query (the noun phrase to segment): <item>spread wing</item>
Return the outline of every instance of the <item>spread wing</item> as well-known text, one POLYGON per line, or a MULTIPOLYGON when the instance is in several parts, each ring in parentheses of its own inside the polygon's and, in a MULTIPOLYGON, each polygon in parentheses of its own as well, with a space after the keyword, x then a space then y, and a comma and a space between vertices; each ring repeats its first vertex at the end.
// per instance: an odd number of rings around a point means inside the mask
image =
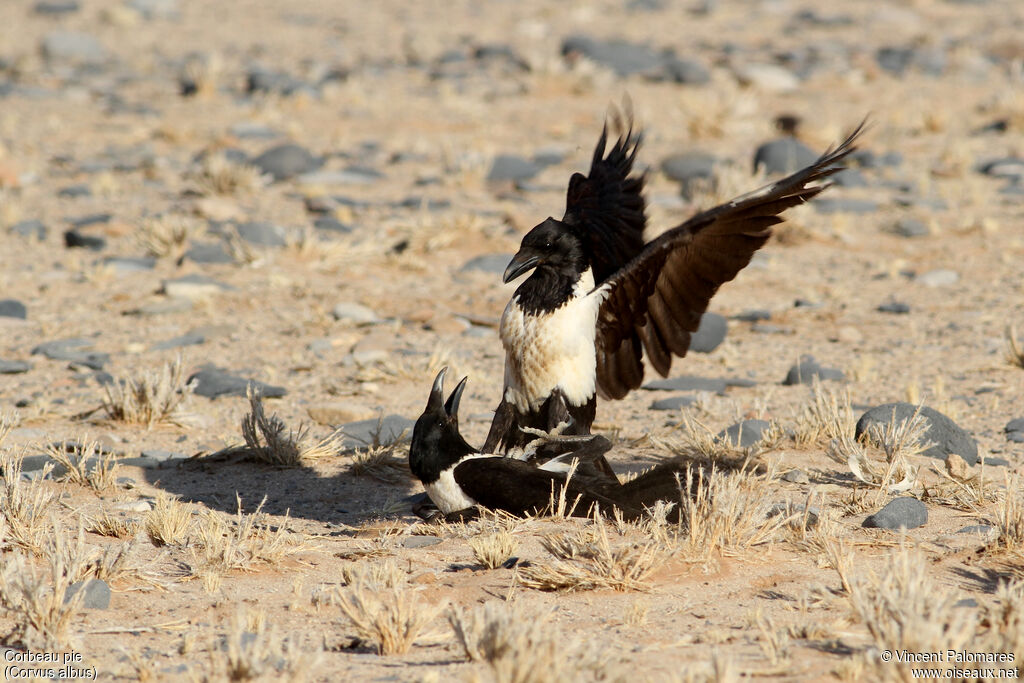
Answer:
POLYGON ((662 376, 668 375, 673 355, 683 357, 711 298, 722 284, 734 278, 772 234, 771 227, 783 221, 779 213, 809 200, 829 185, 807 186, 843 169, 839 162, 855 149, 855 141, 865 127, 863 122, 839 147, 822 155, 815 163, 775 183, 698 214, 648 243, 642 251, 605 283, 607 294, 599 310, 596 339, 598 388, 604 398, 620 398, 643 382, 643 353, 662 376))
POLYGON ((588 176, 576 173, 570 178, 567 195, 566 211, 563 220, 582 240, 590 255, 595 281, 598 285, 618 271, 642 251, 644 245, 645 205, 643 197, 644 175, 630 175, 642 135, 633 132, 632 122, 624 123, 621 115, 612 110, 613 125, 621 132, 617 140, 606 155, 608 128, 606 124, 595 149, 588 176))

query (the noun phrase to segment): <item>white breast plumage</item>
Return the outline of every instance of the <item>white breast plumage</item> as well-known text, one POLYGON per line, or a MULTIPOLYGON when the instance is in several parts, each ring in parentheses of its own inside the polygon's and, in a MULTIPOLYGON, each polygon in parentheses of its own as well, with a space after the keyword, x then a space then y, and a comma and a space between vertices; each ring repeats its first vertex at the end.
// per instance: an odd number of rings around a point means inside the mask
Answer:
POLYGON ((518 297, 513 297, 503 313, 500 331, 506 353, 505 376, 505 399, 522 411, 536 410, 557 387, 573 405, 582 405, 594 394, 596 383, 596 363, 595 336, 598 311, 605 294, 605 288, 595 291, 592 271, 588 268, 575 285, 572 298, 553 312, 527 316, 518 305, 518 297))
MULTIPOLYGON (((441 471, 439 478, 433 482, 424 484, 425 489, 432 502, 445 514, 473 507, 478 502, 466 495, 455 479, 454 471, 458 464, 441 471)), ((468 456, 459 461, 461 463, 468 459, 487 457, 495 457, 490 455, 478 454, 468 456)))

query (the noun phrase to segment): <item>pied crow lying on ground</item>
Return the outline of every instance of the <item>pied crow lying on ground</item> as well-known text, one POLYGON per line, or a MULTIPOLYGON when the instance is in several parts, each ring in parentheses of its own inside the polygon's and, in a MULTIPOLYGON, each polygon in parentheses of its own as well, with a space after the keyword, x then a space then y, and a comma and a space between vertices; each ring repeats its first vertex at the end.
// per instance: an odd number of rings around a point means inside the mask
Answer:
POLYGON ((644 355, 662 376, 668 376, 673 356, 684 356, 709 302, 721 284, 733 279, 772 234, 771 227, 783 221, 778 214, 815 196, 829 185, 809 185, 842 170, 841 160, 853 151, 863 123, 837 148, 822 155, 814 164, 774 183, 700 213, 645 244, 644 176, 633 174, 633 163, 642 137, 613 114, 620 136, 606 155, 607 123, 597 144, 588 177, 576 172, 569 181, 565 214, 560 221, 550 217, 529 231, 504 274, 505 283, 533 271, 514 293, 501 318, 500 333, 506 353, 503 394, 484 445, 485 452, 506 452, 528 441, 522 426, 548 431, 561 422, 570 422, 568 433, 589 434, 596 410, 596 397, 619 399, 643 383, 644 355))
POLYGON ((478 506, 521 516, 541 512, 557 497, 562 487, 566 487, 566 499, 570 504, 578 499, 573 512, 574 516, 589 516, 595 506, 604 514, 611 514, 616 507, 626 519, 635 519, 658 501, 679 503, 678 464, 661 465, 622 485, 613 473, 609 479, 598 471, 591 475, 583 474, 589 461, 604 454, 611 445, 604 437, 596 436, 583 442, 583 447, 539 463, 478 452, 461 437, 458 424, 458 407, 467 379, 463 378, 445 402, 443 394, 446 367, 436 377, 425 409, 415 425, 409 455, 410 470, 419 478, 431 499, 445 519, 455 521, 473 518, 478 506), (579 465, 576 473, 568 478, 569 461, 577 457, 579 465))

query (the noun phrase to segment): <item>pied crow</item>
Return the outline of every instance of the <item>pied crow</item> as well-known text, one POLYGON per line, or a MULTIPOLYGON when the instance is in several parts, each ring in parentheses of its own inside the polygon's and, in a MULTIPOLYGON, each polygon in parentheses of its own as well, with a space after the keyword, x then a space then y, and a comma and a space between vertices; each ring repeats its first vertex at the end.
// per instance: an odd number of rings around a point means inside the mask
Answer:
POLYGON ((595 448, 581 448, 538 464, 511 457, 481 453, 468 444, 461 436, 458 424, 458 408, 468 378, 463 378, 446 401, 443 396, 446 367, 436 376, 425 410, 415 424, 409 455, 410 470, 422 483, 428 495, 445 519, 456 521, 474 517, 477 506, 521 516, 543 511, 564 486, 568 503, 577 501, 572 513, 577 516, 589 516, 595 507, 607 515, 617 508, 626 519, 635 519, 659 500, 679 503, 679 485, 676 478, 679 467, 668 464, 657 467, 624 485, 615 477, 568 475, 569 462, 576 457, 581 466, 588 460, 602 455, 611 446, 604 437, 597 436, 585 443, 596 444, 595 448))
POLYGON ((506 354, 503 393, 483 448, 488 452, 503 452, 522 446, 527 439, 523 426, 546 431, 567 420, 570 434, 589 434, 596 410, 596 397, 619 399, 643 383, 644 356, 663 377, 669 373, 673 356, 684 356, 710 300, 722 284, 733 279, 772 234, 771 226, 783 222, 779 214, 818 195, 829 184, 814 184, 843 169, 840 161, 852 152, 864 122, 835 149, 826 152, 813 164, 774 183, 707 210, 645 243, 644 175, 632 171, 642 136, 613 113, 620 135, 606 155, 608 124, 598 140, 588 176, 575 172, 569 180, 565 214, 561 220, 550 217, 528 232, 504 274, 506 284, 531 271, 530 276, 518 287, 501 316, 500 333, 506 354))

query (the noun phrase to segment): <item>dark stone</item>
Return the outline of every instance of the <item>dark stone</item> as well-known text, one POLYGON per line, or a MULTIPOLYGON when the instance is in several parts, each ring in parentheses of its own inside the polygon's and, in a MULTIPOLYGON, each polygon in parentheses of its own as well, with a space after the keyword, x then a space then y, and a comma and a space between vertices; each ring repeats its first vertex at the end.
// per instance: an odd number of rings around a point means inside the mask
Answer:
POLYGON ((21 319, 27 319, 27 308, 22 302, 12 299, 0 300, 0 317, 7 317, 21 319))
POLYGON ((882 69, 894 75, 901 76, 910 65, 913 59, 913 49, 908 47, 882 47, 877 50, 875 55, 876 61, 882 69))
POLYGON ((725 392, 726 382, 722 379, 705 378, 689 375, 655 380, 643 385, 643 389, 652 390, 683 391, 707 391, 720 394, 725 392))
POLYGON ((86 235, 82 234, 76 229, 72 229, 64 232, 65 245, 69 248, 86 248, 95 251, 102 251, 106 246, 106 240, 102 236, 86 235))
POLYGON ((867 187, 868 183, 863 174, 859 170, 852 168, 847 168, 835 174, 831 178, 835 185, 841 187, 867 187))
POLYGON ((20 374, 25 373, 31 370, 33 366, 29 363, 24 361, 10 361, 0 359, 0 374, 20 374))
POLYGON ((285 232, 283 228, 270 222, 262 221, 254 221, 240 224, 236 226, 239 236, 245 241, 256 246, 282 247, 286 245, 285 232))
POLYGON ((1004 430, 1007 440, 1016 443, 1024 443, 1024 417, 1012 419, 1005 426, 1004 430))
POLYGON ((820 515, 820 508, 817 506, 807 506, 803 504, 788 501, 784 503, 775 503, 768 509, 766 516, 770 518, 782 515, 786 518, 791 518, 790 524, 796 526, 798 522, 802 522, 806 524, 805 528, 810 529, 817 525, 820 515))
POLYGON ((751 309, 733 316, 733 319, 745 322, 758 322, 771 319, 771 313, 769 310, 761 309, 751 309))
POLYGON ((148 257, 108 257, 103 260, 104 265, 108 266, 119 272, 143 272, 155 269, 156 259, 148 257))
POLYGON ((758 147, 755 153, 753 164, 755 171, 762 166, 767 174, 790 173, 807 166, 817 160, 818 154, 797 139, 790 136, 786 136, 775 140, 767 142, 758 147))
POLYGON ((148 20, 161 19, 173 19, 179 17, 179 0, 128 0, 126 4, 137 11, 142 17, 148 20))
POLYGON ((111 589, 104 581, 96 579, 88 579, 69 585, 65 593, 64 599, 64 603, 68 602, 80 591, 84 591, 84 597, 81 606, 86 609, 108 609, 111 598, 111 589))
POLYGON ((107 57, 105 49, 93 36, 83 33, 68 31, 55 31, 46 35, 43 39, 41 47, 42 54, 47 60, 80 64, 96 65, 102 63, 107 57))
POLYGON ((852 213, 859 214, 875 212, 878 208, 878 203, 873 200, 838 197, 818 197, 811 202, 813 207, 819 212, 827 214, 840 213, 852 213))
POLYGON ((758 419, 748 419, 736 423, 719 432, 718 437, 737 447, 748 448, 753 446, 762 440, 764 433, 770 426, 769 421, 758 419))
POLYGON ((1024 159, 1016 157, 1004 157, 983 163, 978 166, 977 170, 982 173, 989 176, 1001 178, 1008 178, 1012 180, 1018 180, 1024 177, 1024 159))
POLYGON ((314 220, 314 227, 318 230, 334 234, 350 234, 354 229, 352 225, 342 222, 331 216, 322 216, 314 220))
POLYGON ((477 271, 495 274, 502 275, 512 258, 510 254, 485 254, 473 258, 463 264, 459 271, 477 271))
POLYGON ((892 227, 892 232, 898 235, 909 238, 929 236, 931 233, 929 226, 922 221, 914 218, 900 218, 892 227))
POLYGON ((876 310, 880 312, 895 314, 908 314, 911 309, 907 303, 892 301, 894 302, 889 302, 879 305, 876 310))
POLYGON ((510 181, 515 182, 532 179, 543 167, 531 160, 512 155, 499 155, 494 160, 486 178, 487 182, 495 182, 510 181))
POLYGON ((32 349, 31 355, 42 355, 51 360, 61 360, 68 361, 74 365, 80 365, 95 370, 102 370, 104 365, 111 359, 108 353, 92 352, 81 350, 93 346, 92 340, 77 338, 72 338, 41 343, 32 349))
POLYGON ((362 420, 341 425, 337 428, 345 435, 341 445, 344 450, 390 445, 397 442, 405 442, 411 439, 414 421, 399 415, 392 414, 375 419, 362 420))
POLYGON ((863 527, 888 529, 892 530, 917 528, 927 523, 928 513, 926 505, 915 498, 909 497, 899 497, 891 501, 876 513, 866 518, 863 523, 863 527))
MULTIPOLYGON (((967 464, 973 466, 978 460, 977 443, 971 436, 948 417, 927 406, 921 406, 920 415, 929 423, 924 438, 935 444, 922 454, 944 461, 949 454, 954 453, 963 458, 967 464)), ((855 435, 858 439, 867 431, 870 425, 877 424, 883 429, 893 418, 898 422, 911 419, 918 407, 904 401, 877 406, 864 413, 858 421, 855 430, 855 435)))
POLYGON ((313 156, 308 150, 294 143, 286 143, 272 147, 253 159, 251 163, 264 172, 271 175, 274 180, 278 181, 315 170, 321 167, 323 163, 323 159, 313 156))
POLYGON ((994 527, 988 525, 981 524, 977 525, 970 525, 962 528, 955 533, 960 534, 977 534, 986 535, 992 532, 994 527))
POLYGON ((666 77, 676 83, 686 85, 703 85, 709 83, 711 79, 711 73, 705 65, 697 60, 672 56, 665 61, 664 66, 666 77))
POLYGON ((1005 467, 1009 467, 1010 463, 1007 459, 998 457, 988 456, 983 459, 984 464, 987 466, 1005 467))
POLYGON ((677 182, 683 183, 698 179, 711 179, 716 159, 713 155, 703 152, 684 152, 665 158, 661 164, 661 170, 669 178, 677 182))
POLYGON ((903 161, 902 153, 896 151, 890 152, 880 155, 868 149, 860 149, 855 151, 848 157, 851 162, 863 168, 870 168, 897 167, 901 165, 903 161))
POLYGON ((189 377, 188 383, 196 382, 196 386, 194 390, 195 394, 213 399, 222 396, 246 396, 247 388, 251 383, 264 398, 280 398, 286 394, 286 390, 282 387, 270 385, 254 380, 244 378, 231 374, 224 370, 208 364, 202 369, 189 377))
POLYGON ((31 219, 18 222, 11 226, 10 231, 23 237, 34 237, 39 240, 45 240, 47 233, 47 229, 45 225, 42 221, 35 219, 31 219))
POLYGON ((571 58, 581 55, 612 70, 617 74, 624 77, 636 74, 641 74, 657 76, 661 74, 665 64, 665 56, 648 46, 616 39, 608 40, 599 40, 583 35, 576 35, 565 38, 561 50, 563 56, 571 58))
POLYGON ((222 242, 201 242, 197 243, 192 243, 188 250, 187 249, 183 257, 196 263, 217 264, 229 264, 234 262, 234 260, 222 242))
POLYGON ((75 185, 69 186, 63 188, 58 191, 57 196, 63 198, 73 198, 88 197, 92 195, 92 190, 88 185, 82 184, 75 185))
POLYGON ((35 13, 43 15, 56 16, 76 13, 80 8, 80 4, 75 0, 42 0, 34 4, 33 10, 35 13))
POLYGON ((815 376, 822 380, 835 380, 840 381, 845 379, 844 373, 838 369, 820 366, 812 356, 806 355, 801 357, 798 363, 792 366, 789 370, 786 377, 783 381, 783 385, 812 384, 815 376))
POLYGON ((725 378, 726 387, 750 388, 757 385, 757 381, 747 378, 725 378))
POLYGON ((316 93, 315 89, 302 81, 285 72, 269 70, 261 66, 252 66, 247 73, 246 93, 250 94, 257 93, 271 93, 289 96, 301 91, 316 93))
POLYGON ((150 350, 165 350, 187 346, 204 344, 206 340, 206 336, 198 332, 192 331, 174 338, 154 344, 150 350))
POLYGON ((442 543, 442 539, 434 536, 408 536, 403 540, 402 545, 405 548, 413 549, 427 547, 442 543))
POLYGON ((689 395, 680 395, 656 400, 652 402, 650 407, 652 410, 667 411, 674 411, 691 405, 697 400, 695 396, 689 395))
POLYGON ((941 76, 945 70, 947 63, 946 53, 940 48, 919 46, 921 47, 881 47, 876 52, 876 60, 881 68, 897 76, 902 76, 908 69, 912 67, 923 73, 933 76, 941 76))
POLYGON ((800 484, 809 483, 810 480, 808 474, 802 470, 798 469, 793 469, 788 471, 781 476, 781 479, 789 483, 795 483, 800 484))
POLYGON ((724 340, 726 336, 728 325, 726 318, 716 313, 705 312, 702 317, 697 331, 692 334, 689 350, 693 352, 709 353, 716 349, 724 340))

